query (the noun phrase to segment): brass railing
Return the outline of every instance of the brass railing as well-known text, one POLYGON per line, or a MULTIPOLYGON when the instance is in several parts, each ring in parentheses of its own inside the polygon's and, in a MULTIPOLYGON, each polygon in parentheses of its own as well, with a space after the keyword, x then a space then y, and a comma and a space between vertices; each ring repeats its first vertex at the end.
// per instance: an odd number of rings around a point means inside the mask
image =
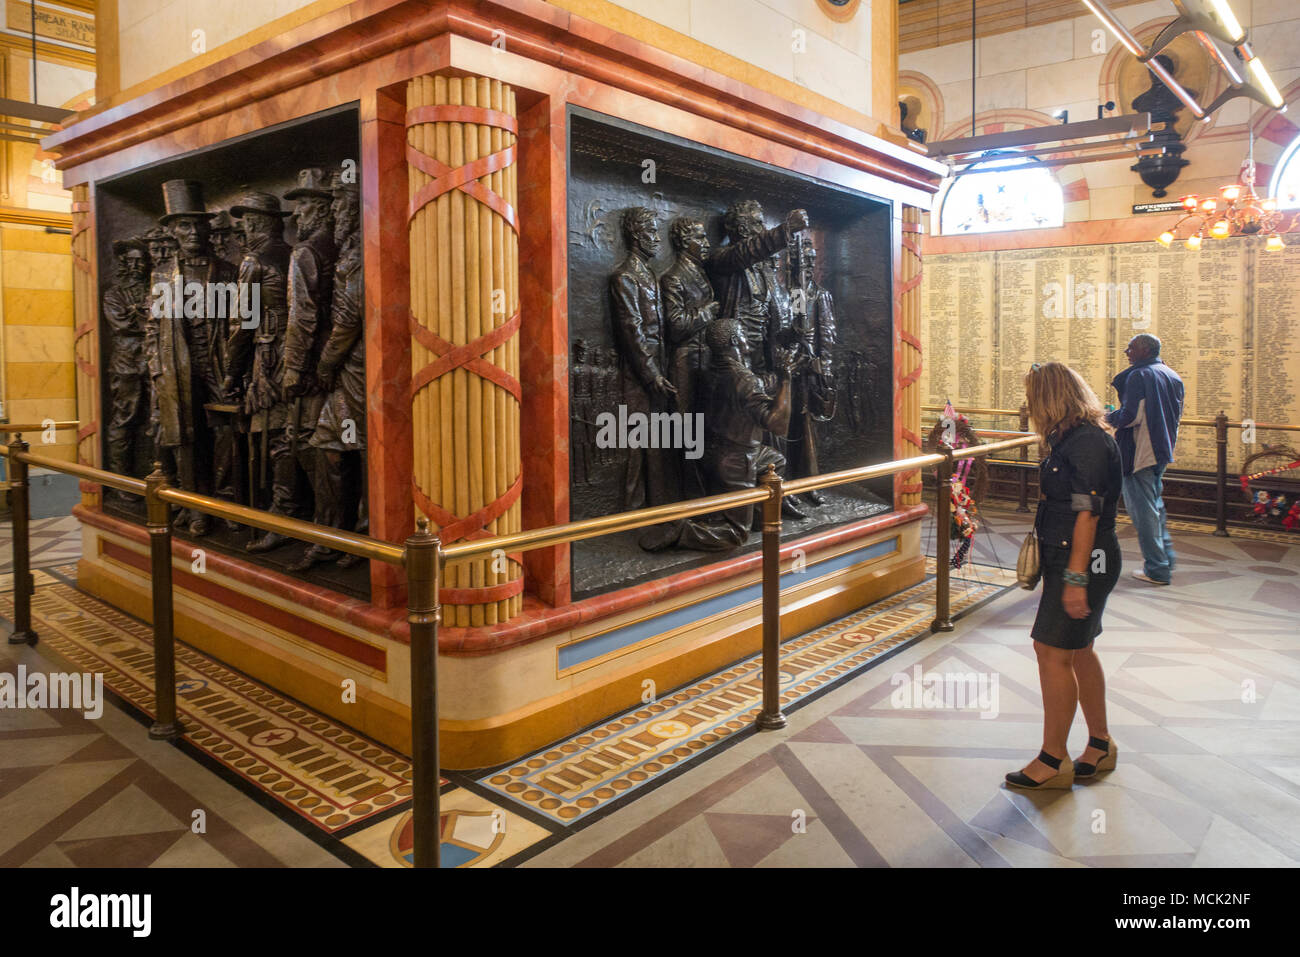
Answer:
POLYGON ((14 630, 9 643, 36 643, 30 612, 34 583, 30 572, 28 467, 34 464, 145 498, 150 545, 156 713, 150 737, 171 740, 182 733, 176 705, 172 578, 172 505, 405 568, 410 622, 413 854, 415 867, 439 866, 439 755, 437 713, 437 640, 440 608, 437 596, 446 563, 490 554, 497 549, 513 552, 528 551, 747 505, 762 506, 762 708, 755 722, 760 729, 784 728, 787 720, 781 710, 779 660, 781 639, 780 550, 782 499, 790 495, 935 467, 939 483, 935 501, 936 547, 935 615, 931 632, 951 631, 949 549, 951 516, 948 489, 955 461, 1029 447, 1038 437, 1020 433, 983 445, 957 450, 942 447, 939 452, 785 482, 770 468, 756 488, 511 534, 443 545, 424 518, 401 546, 369 537, 280 516, 168 486, 160 467, 143 480, 33 454, 15 427, 14 439, 0 449, 10 465, 13 524, 14 630))
MULTIPOLYGON (((1182 418, 1179 423, 1180 427, 1213 428, 1216 434, 1215 502, 1216 508, 1215 536, 1228 538, 1227 521, 1227 496, 1229 488, 1227 462, 1228 429, 1245 429, 1251 424, 1256 431, 1273 431, 1300 432, 1299 425, 1231 422, 1222 410, 1214 419, 1182 418)), ((1018 467, 1019 502, 1016 511, 1028 511, 1028 469, 1027 448, 1022 450, 1020 462, 999 461, 996 463, 1018 467)), ((1001 409, 961 409, 962 414, 974 415, 1019 416, 1020 432, 1028 432, 1028 406, 1022 405, 1019 410, 1001 409)), ((942 412, 943 406, 922 405, 922 412, 942 412)), ((992 430, 977 430, 981 434, 997 434, 992 430)))

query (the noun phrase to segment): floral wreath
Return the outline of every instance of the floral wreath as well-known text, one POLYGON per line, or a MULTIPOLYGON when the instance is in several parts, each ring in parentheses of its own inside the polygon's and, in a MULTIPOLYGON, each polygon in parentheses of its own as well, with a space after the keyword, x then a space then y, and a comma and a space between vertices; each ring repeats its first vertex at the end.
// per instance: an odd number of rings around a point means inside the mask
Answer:
MULTIPOLYGON (((950 491, 952 506, 952 533, 961 539, 950 563, 953 569, 959 569, 968 558, 971 548, 974 534, 978 526, 977 520, 978 514, 974 500, 963 478, 956 474, 951 477, 950 491)), ((965 460, 960 464, 968 465, 970 460, 965 460)))
POLYGON ((1293 502, 1287 510, 1287 498, 1284 494, 1270 495, 1265 489, 1252 490, 1249 483, 1267 476, 1281 473, 1293 469, 1300 468, 1300 460, 1295 460, 1288 464, 1250 474, 1242 474, 1239 479, 1243 491, 1253 506, 1253 514, 1261 521, 1282 516, 1282 525, 1289 530, 1294 529, 1300 521, 1300 500, 1293 502))
MULTIPOLYGON (((974 534, 979 526, 978 513, 972 488, 988 482, 984 472, 971 473, 977 468, 975 459, 964 459, 957 463, 950 480, 951 522, 951 536, 957 544, 949 565, 955 570, 961 568, 970 557, 974 534)), ((934 449, 944 444, 955 450, 979 444, 967 416, 957 413, 949 400, 930 434, 928 444, 934 449), (950 423, 953 427, 954 437, 950 444, 942 438, 950 423)))

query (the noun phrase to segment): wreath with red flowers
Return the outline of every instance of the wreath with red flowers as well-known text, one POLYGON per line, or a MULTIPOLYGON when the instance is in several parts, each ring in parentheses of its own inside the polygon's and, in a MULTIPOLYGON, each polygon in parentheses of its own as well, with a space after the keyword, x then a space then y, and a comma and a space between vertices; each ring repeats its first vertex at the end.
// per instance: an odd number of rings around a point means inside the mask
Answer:
MULTIPOLYGON (((951 478, 950 493, 951 536, 955 550, 949 561, 953 569, 960 569, 970 556, 974 535, 980 525, 976 500, 983 497, 988 485, 988 467, 984 457, 957 461, 951 478)), ((932 452, 945 445, 955 450, 983 444, 976 434, 967 417, 956 412, 949 403, 927 437, 926 448, 932 452)))
POLYGON ((1249 456, 1244 464, 1247 469, 1255 460, 1268 457, 1293 459, 1289 463, 1261 471, 1243 473, 1239 478, 1241 487, 1252 507, 1253 515, 1261 522, 1266 522, 1271 518, 1281 518, 1281 523, 1287 530, 1293 530, 1300 522, 1300 497, 1288 505, 1288 497, 1283 493, 1272 494, 1264 489, 1252 489, 1251 483, 1268 476, 1280 474, 1300 467, 1300 456, 1291 447, 1266 445, 1262 451, 1249 456))

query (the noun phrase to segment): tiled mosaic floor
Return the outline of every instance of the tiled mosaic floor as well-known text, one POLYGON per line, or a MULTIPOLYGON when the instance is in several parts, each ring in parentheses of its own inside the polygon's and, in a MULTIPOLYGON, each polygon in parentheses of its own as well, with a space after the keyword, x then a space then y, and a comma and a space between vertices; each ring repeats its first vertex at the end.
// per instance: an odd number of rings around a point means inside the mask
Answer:
MULTIPOLYGON (((1300 550, 1266 530, 1232 529, 1230 539, 1212 538, 1206 526, 1172 523, 1180 561, 1174 587, 1160 590, 1123 580, 1112 598, 1099 650, 1107 671, 1112 730, 1121 749, 1121 769, 1070 793, 1021 795, 1000 789, 1001 774, 1033 756, 1040 716, 1028 624, 1039 596, 1005 587, 1013 576, 986 566, 967 567, 954 582, 954 608, 968 611, 955 633, 892 647, 887 618, 905 604, 906 594, 786 644, 784 693, 807 686, 784 731, 758 735, 718 729, 752 714, 757 700, 744 697, 745 662, 661 699, 662 713, 641 707, 502 769, 466 775, 452 771, 442 794, 445 866, 833 866, 837 865, 976 866, 1294 866, 1300 862, 1300 761, 1298 757, 1300 550), (890 699, 891 679, 918 666, 928 671, 989 673, 1000 676, 999 714, 992 721, 969 711, 899 710, 890 699), (610 745, 675 720, 689 727, 619 769, 631 783, 620 791, 605 781, 553 796, 559 805, 541 808, 541 772, 579 764, 610 745), (861 633, 883 668, 867 671, 844 643, 861 633), (1104 835, 1091 830, 1098 811, 1108 816, 1104 835), (990 590, 1002 598, 975 608, 990 590)), ((235 770, 193 760, 198 753, 154 742, 123 712, 108 709, 98 722, 56 711, 0 713, 0 864, 176 866, 409 865, 409 799, 404 796, 359 821, 331 828, 304 808, 288 812, 261 780, 231 787, 235 770), (190 832, 194 808, 207 809, 208 833, 190 832)), ((976 552, 981 561, 1013 562, 1027 517, 991 509, 976 552)), ((53 568, 34 552, 37 586, 59 599, 40 608, 85 613, 66 593, 76 568, 60 550, 53 568)), ((0 669, 55 667, 49 635, 78 620, 48 621, 38 648, 0 646, 0 669)), ((257 702, 275 722, 305 708, 281 699, 257 702)), ((1127 565, 1134 568, 1137 543, 1127 525, 1119 530, 1127 565)), ((934 613, 924 586, 918 586, 920 634, 934 613)), ((1082 749, 1081 727, 1076 727, 1071 753, 1082 749)))
MULTIPOLYGON (((81 555, 80 521, 71 516, 58 517, 32 520, 29 524, 29 550, 33 567, 74 563, 81 555)), ((8 588, 12 572, 11 525, 6 521, 0 528, 0 581, 8 588)))
MULTIPOLYGON (((559 824, 572 824, 622 802, 737 734, 751 731, 762 702, 761 656, 755 655, 717 674, 682 689, 478 778, 477 783, 506 801, 516 802, 559 824)), ((856 672, 884 654, 926 633, 934 617, 933 582, 924 582, 878 602, 860 612, 783 643, 781 661, 782 707, 787 707, 856 672)), ((952 610, 955 615, 1001 592, 1007 585, 969 581, 953 591, 952 610)))
MULTIPOLYGON (((444 866, 493 866, 529 852, 535 845, 553 843, 600 813, 627 802, 676 771, 750 731, 761 695, 757 656, 648 706, 611 718, 605 729, 618 728, 618 737, 596 728, 538 753, 558 760, 530 757, 509 768, 477 775, 449 772, 442 797, 444 866), (603 768, 605 778, 579 791, 557 785, 577 769, 603 768), (611 754, 627 757, 622 766, 609 766, 611 754), (527 766, 541 760, 541 771, 527 766)), ((404 758, 184 645, 177 645, 178 698, 186 746, 261 801, 308 824, 318 843, 352 863, 410 866, 409 765, 404 758)), ((33 620, 42 644, 27 655, 55 656, 81 670, 104 673, 106 685, 130 710, 153 717, 151 628, 74 588, 75 564, 37 570, 33 620)), ((784 643, 782 661, 783 704, 789 709, 859 671, 879 657, 926 633, 933 614, 933 584, 927 581, 830 625, 784 643)), ((954 616, 1002 592, 1011 581, 1005 571, 969 565, 953 577, 954 616)), ((0 593, 0 615, 12 614, 11 592, 0 593)))
MULTIPOLYGON (((967 616, 954 632, 911 645, 888 662, 793 713, 786 730, 749 737, 707 763, 530 858, 524 866, 651 867, 812 867, 867 866, 1036 867, 1297 867, 1300 852, 1300 548, 1239 536, 1225 539, 1173 529, 1178 566, 1172 587, 1152 587, 1127 577, 1140 561, 1132 527, 1119 530, 1126 571, 1110 600, 1097 648, 1105 669, 1110 730, 1119 748, 1119 768, 1065 792, 1023 793, 1003 788, 1003 773, 1023 766, 1039 748, 1041 713, 1036 664, 1028 633, 1040 595, 1016 589, 967 616), (997 677, 996 708, 922 706, 894 694, 918 668, 925 674, 997 677)), ((1002 554, 1025 533, 1027 516, 995 514, 989 530, 1002 554)), ((1076 717, 1069 752, 1077 757, 1087 740, 1083 721, 1076 717)))
MULTIPOLYGON (((358 736, 181 644, 176 656, 178 710, 185 730, 184 739, 231 773, 258 786, 284 806, 331 833, 372 817, 410 793, 410 765, 403 756, 358 736)), ((155 712, 152 638, 151 627, 68 585, 58 582, 38 587, 32 602, 33 626, 47 647, 81 671, 103 674, 106 686, 131 706, 152 718, 155 712)), ((0 615, 12 617, 12 594, 0 595, 0 615)))

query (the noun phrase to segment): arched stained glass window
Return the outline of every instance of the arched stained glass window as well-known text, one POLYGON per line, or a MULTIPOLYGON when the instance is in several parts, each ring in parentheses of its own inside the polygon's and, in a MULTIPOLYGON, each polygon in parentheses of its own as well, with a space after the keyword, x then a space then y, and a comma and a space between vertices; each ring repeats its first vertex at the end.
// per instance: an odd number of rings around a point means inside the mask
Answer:
POLYGON ((1046 167, 1022 168, 1002 171, 1002 167, 1013 165, 1024 167, 1024 156, 999 153, 996 158, 980 162, 975 168, 981 171, 962 174, 951 184, 943 200, 940 212, 940 235, 953 235, 1061 226, 1064 222, 1064 197, 1061 185, 1046 167))
POLYGON ((1296 137, 1283 154, 1276 169, 1269 195, 1278 200, 1278 209, 1300 209, 1300 137, 1296 137))

